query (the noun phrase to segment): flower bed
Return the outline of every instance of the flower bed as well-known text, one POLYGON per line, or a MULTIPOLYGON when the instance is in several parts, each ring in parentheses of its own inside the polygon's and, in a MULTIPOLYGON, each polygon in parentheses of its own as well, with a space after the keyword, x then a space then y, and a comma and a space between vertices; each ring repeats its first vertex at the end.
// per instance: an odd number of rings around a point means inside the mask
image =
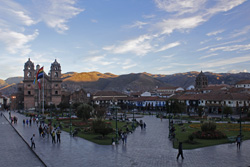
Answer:
POLYGON ((203 139, 219 139, 226 138, 226 135, 220 131, 209 131, 205 132, 199 131, 194 132, 193 134, 196 138, 203 139))

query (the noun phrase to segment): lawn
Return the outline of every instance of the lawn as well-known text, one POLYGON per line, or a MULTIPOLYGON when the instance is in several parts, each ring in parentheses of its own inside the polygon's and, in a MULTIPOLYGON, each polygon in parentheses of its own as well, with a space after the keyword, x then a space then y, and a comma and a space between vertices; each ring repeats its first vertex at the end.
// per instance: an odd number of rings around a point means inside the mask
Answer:
MULTIPOLYGON (((194 138, 194 142, 192 145, 190 142, 186 142, 188 141, 188 136, 194 132, 199 131, 201 131, 201 124, 195 123, 193 124, 185 124, 181 126, 182 125, 175 125, 176 131, 176 140, 174 140, 173 144, 174 148, 178 148, 178 141, 183 142, 183 149, 192 149, 210 146, 222 144, 229 143, 228 139, 227 138, 221 139, 202 139, 194 138), (184 127, 185 131, 182 130, 184 127)), ((216 130, 218 130, 224 133, 228 137, 232 136, 236 136, 238 135, 240 130, 240 126, 239 124, 225 123, 217 123, 216 126, 217 127, 216 130)), ((242 124, 242 134, 244 135, 243 140, 247 140, 250 139, 250 125, 248 124, 242 124)))
MULTIPOLYGON (((97 144, 104 145, 111 145, 112 143, 112 137, 116 138, 115 131, 112 133, 111 133, 107 135, 103 138, 101 134, 97 134, 91 131, 92 121, 84 122, 82 120, 78 119, 74 119, 73 121, 72 119, 72 133, 76 127, 77 128, 81 130, 77 132, 79 133, 76 135, 97 144)), ((58 127, 59 121, 62 126, 62 130, 67 131, 65 132, 70 132, 69 123, 70 125, 70 120, 68 119, 64 120, 60 120, 60 121, 53 120, 52 125, 53 125, 56 123, 58 127)), ((117 125, 118 129, 122 129, 122 131, 126 131, 126 127, 128 124, 128 128, 131 130, 132 129, 131 122, 127 123, 128 122, 117 121, 117 125)), ((111 127, 115 130, 116 126, 116 124, 115 120, 106 120, 107 123, 111 125, 111 127)))

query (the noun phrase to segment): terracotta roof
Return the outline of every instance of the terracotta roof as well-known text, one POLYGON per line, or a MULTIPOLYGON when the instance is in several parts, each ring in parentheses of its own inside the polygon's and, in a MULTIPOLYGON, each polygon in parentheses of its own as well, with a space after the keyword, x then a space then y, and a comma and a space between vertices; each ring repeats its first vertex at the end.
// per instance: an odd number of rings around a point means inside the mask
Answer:
POLYGON ((180 87, 161 87, 156 89, 157 90, 163 90, 176 89, 180 87))
POLYGON ((119 92, 113 91, 100 91, 96 93, 92 96, 115 96, 113 97, 118 96, 122 96, 126 97, 128 96, 124 94, 119 92))
POLYGON ((250 80, 242 80, 238 82, 237 81, 236 85, 239 84, 250 84, 250 80))

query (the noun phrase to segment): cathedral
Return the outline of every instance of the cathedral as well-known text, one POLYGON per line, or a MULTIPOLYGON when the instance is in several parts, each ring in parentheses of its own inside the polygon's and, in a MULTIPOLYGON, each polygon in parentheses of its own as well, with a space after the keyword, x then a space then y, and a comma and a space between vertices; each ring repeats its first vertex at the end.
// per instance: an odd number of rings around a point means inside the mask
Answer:
POLYGON ((201 71, 197 77, 196 76, 195 85, 196 90, 197 89, 206 88, 208 85, 208 79, 206 75, 201 71))
POLYGON ((43 70, 43 76, 40 80, 39 82, 35 83, 34 81, 38 71, 41 67, 38 64, 35 69, 34 64, 29 58, 27 62, 25 63, 24 68, 23 90, 24 99, 23 104, 24 109, 29 109, 33 108, 39 111, 42 107, 43 101, 46 106, 54 105, 56 106, 61 103, 61 97, 62 93, 61 86, 62 81, 61 74, 61 68, 60 64, 56 60, 52 63, 50 69, 50 71, 47 75, 43 70))

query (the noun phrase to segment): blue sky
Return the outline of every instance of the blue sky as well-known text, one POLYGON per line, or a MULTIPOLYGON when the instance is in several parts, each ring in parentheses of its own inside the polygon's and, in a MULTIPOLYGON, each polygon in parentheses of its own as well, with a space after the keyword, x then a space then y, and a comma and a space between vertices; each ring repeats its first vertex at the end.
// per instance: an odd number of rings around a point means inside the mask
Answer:
POLYGON ((49 72, 50 66, 56 58, 61 65, 63 73, 70 72, 83 72, 98 71, 103 73, 110 72, 118 75, 123 74, 145 72, 156 74, 171 74, 192 71, 229 72, 250 72, 250 2, 246 0, 77 0, 0 0, 0 79, 16 76, 23 76, 24 63, 30 58, 34 63, 45 67, 45 72, 49 72))

